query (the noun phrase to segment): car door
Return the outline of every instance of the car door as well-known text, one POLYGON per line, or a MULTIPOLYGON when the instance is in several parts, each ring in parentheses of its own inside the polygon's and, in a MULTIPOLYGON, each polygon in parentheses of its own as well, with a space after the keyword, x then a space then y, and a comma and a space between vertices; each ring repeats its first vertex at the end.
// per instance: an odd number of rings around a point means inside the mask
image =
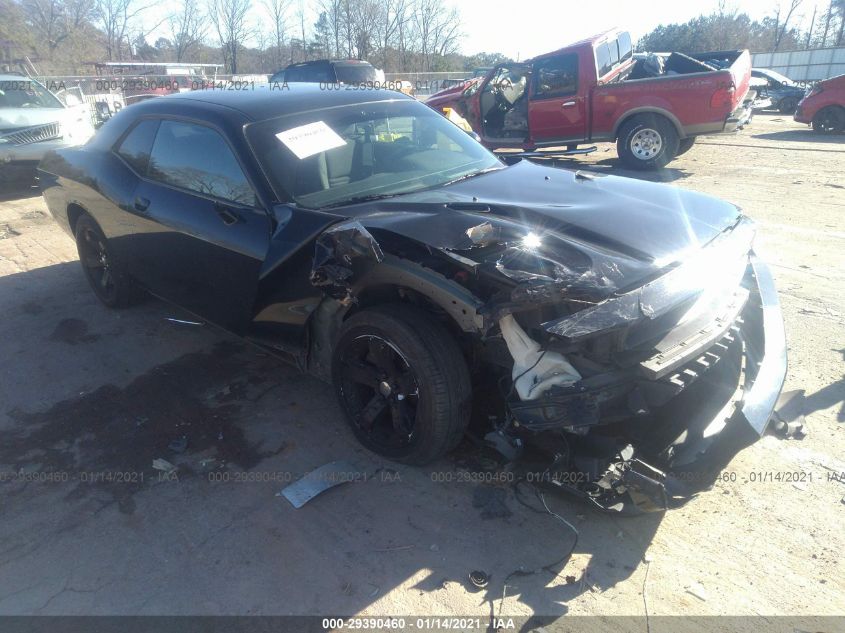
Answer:
POLYGON ((567 53, 541 59, 534 63, 529 98, 529 130, 532 141, 538 145, 554 141, 582 141, 586 139, 587 119, 587 102, 585 92, 579 93, 578 55, 574 53, 567 53))
POLYGON ((270 217, 260 204, 236 154, 220 132, 199 122, 163 118, 159 123, 143 177, 139 179, 130 211, 133 220, 132 255, 129 261, 130 273, 152 292, 232 331, 244 332, 251 320, 260 269, 268 249, 271 226, 270 217))

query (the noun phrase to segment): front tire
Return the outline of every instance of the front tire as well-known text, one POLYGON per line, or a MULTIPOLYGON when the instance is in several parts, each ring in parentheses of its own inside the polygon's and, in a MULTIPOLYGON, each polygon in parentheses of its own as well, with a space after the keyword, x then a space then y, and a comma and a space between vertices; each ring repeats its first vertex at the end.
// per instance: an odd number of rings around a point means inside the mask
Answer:
POLYGON ((107 307, 118 309, 131 305, 137 298, 137 291, 128 275, 114 258, 107 239, 96 222, 91 216, 84 214, 76 221, 75 234, 79 257, 85 276, 98 299, 107 307))
POLYGON ((406 305, 386 305, 365 310, 352 316, 342 327, 333 350, 332 377, 339 402, 356 437, 367 449, 397 462, 420 465, 433 461, 457 446, 468 424, 471 406, 471 383, 466 363, 456 342, 445 328, 424 312, 406 305))
POLYGON ((837 106, 827 106, 819 111, 813 118, 812 125, 815 132, 823 134, 838 134, 845 131, 845 108, 837 106))
POLYGON ((652 170, 664 167, 677 155, 679 147, 679 137, 673 125, 664 117, 657 115, 637 115, 626 121, 619 130, 617 141, 617 152, 623 164, 628 168, 640 170, 652 170))

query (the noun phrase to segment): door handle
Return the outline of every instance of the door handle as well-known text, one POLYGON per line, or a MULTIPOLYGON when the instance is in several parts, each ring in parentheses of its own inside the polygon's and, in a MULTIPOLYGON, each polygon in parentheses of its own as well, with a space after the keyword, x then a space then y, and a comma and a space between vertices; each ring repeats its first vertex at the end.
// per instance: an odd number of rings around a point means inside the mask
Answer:
POLYGON ((563 103, 561 107, 564 108, 575 106, 577 102, 575 100, 571 100, 563 103))
POLYGON ((240 216, 225 207, 218 205, 216 209, 218 215, 227 226, 232 225, 240 221, 240 216))
POLYGON ((137 211, 144 212, 147 210, 150 204, 150 200, 139 196, 135 198, 133 206, 137 211))

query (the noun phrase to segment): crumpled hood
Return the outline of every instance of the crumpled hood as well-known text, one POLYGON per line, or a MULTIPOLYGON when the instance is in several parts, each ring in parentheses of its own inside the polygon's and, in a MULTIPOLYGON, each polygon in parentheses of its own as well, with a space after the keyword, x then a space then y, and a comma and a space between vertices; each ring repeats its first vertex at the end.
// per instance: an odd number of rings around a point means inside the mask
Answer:
POLYGON ((523 160, 516 165, 433 190, 344 209, 369 229, 389 231, 427 245, 481 263, 489 263, 515 281, 557 281, 575 284, 579 280, 605 290, 604 294, 631 287, 704 246, 740 219, 738 207, 719 199, 670 186, 614 176, 600 176, 541 166, 523 160), (522 239, 530 233, 540 238, 539 246, 530 249, 522 239))

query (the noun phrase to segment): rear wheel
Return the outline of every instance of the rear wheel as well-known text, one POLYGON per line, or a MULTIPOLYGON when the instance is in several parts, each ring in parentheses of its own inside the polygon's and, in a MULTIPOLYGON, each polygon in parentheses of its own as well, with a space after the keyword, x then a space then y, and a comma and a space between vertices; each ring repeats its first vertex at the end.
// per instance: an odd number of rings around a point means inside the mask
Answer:
POLYGON ((656 169, 664 167, 677 155, 679 146, 679 137, 673 125, 664 117, 657 115, 637 115, 628 120, 620 127, 617 142, 617 151, 621 160, 626 167, 639 170, 656 169))
POLYGON ((97 297, 109 308, 122 308, 131 305, 137 297, 137 290, 120 265, 115 261, 107 240, 98 225, 91 216, 84 214, 77 221, 75 229, 76 242, 80 261, 87 280, 97 297))
POLYGON ((827 106, 819 111, 814 117, 812 123, 814 131, 825 134, 837 134, 845 131, 845 108, 838 106, 827 106))
POLYGON ((446 329, 423 312, 405 305, 387 305, 365 310, 353 316, 343 325, 333 351, 332 376, 337 396, 356 437, 369 450, 395 461, 419 465, 432 461, 456 447, 468 423, 471 404, 471 389, 468 369, 457 344, 446 329))

